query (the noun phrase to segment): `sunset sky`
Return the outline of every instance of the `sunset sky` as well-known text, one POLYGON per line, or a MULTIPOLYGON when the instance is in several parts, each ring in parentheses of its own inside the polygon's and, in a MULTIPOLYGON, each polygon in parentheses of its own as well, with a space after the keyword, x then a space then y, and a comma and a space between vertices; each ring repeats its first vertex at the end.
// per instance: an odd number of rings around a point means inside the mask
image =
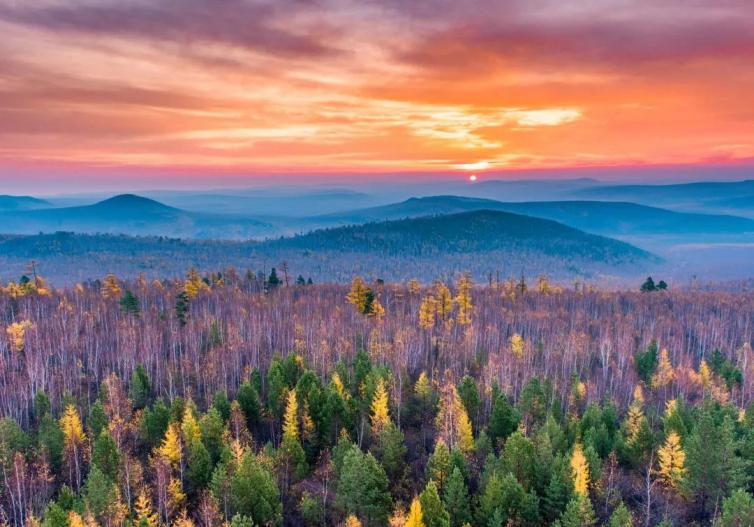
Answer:
POLYGON ((160 174, 210 179, 212 173, 245 176, 277 174, 463 173, 465 168, 480 173, 517 169, 598 166, 748 164, 754 160, 754 3, 750 0, 497 0, 142 0, 0 0, 0 181, 42 181, 90 173, 93 180, 128 177, 146 180, 160 174))

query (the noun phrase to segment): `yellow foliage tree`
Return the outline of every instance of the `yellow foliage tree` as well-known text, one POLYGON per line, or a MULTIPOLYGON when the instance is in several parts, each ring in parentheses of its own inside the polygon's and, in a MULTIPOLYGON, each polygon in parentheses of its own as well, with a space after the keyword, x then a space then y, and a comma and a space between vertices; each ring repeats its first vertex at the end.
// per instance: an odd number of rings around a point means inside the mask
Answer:
POLYGON ((419 376, 414 386, 414 393, 422 399, 424 400, 428 400, 432 394, 432 388, 428 377, 426 372, 422 371, 419 376))
POLYGON ((413 295, 417 295, 419 294, 421 289, 420 286, 419 282, 415 279, 410 279, 408 283, 408 287, 409 293, 413 295))
POLYGON ((457 307, 457 322, 461 325, 469 325, 471 322, 471 314, 473 307, 471 299, 471 290, 473 286, 470 274, 467 273, 462 276, 457 285, 457 294, 455 300, 457 307))
POLYGON ((700 381, 702 385, 705 390, 709 388, 711 384, 712 378, 712 373, 710 369, 705 360, 701 360, 699 368, 699 373, 698 373, 700 381))
POLYGON ((168 505, 169 513, 172 517, 175 515, 185 507, 187 496, 183 491, 181 481, 176 478, 171 478, 171 479, 168 485, 168 505))
POLYGON ((83 519, 77 512, 73 511, 69 511, 68 515, 68 519, 69 527, 87 527, 83 519))
POLYGON ((448 287, 442 282, 438 281, 435 286, 436 304, 436 313, 442 323, 445 324, 450 323, 453 306, 453 297, 448 287))
POLYGON ((419 325, 421 328, 426 330, 431 329, 435 326, 436 321, 437 301, 432 294, 425 296, 419 308, 419 325))
POLYGON ((350 400, 350 395, 347 391, 344 386, 341 378, 337 371, 332 374, 331 382, 333 387, 340 397, 345 401, 350 400))
POLYGON ((422 511, 421 504, 418 498, 415 496, 411 504, 407 520, 406 519, 405 527, 424 527, 423 516, 422 511))
POLYGON ((290 391, 287 397, 286 410, 285 408, 283 427, 283 437, 298 441, 299 439, 298 414, 298 403, 295 391, 290 391))
POLYGON ((194 523, 188 515, 186 509, 183 509, 179 515, 172 524, 172 527, 194 527, 194 523))
POLYGON ((142 488, 137 497, 134 505, 134 509, 136 516, 136 525, 143 527, 156 527, 158 524, 158 516, 152 509, 151 501, 147 493, 146 489, 142 488))
POLYGON ((576 493, 587 497, 590 479, 588 463, 584 455, 581 443, 577 442, 574 447, 570 462, 573 475, 574 491, 576 493))
POLYGON ((372 431, 376 438, 390 422, 389 409, 389 399, 387 391, 385 387, 384 379, 380 377, 377 382, 371 405, 371 417, 372 431))
POLYGON ((162 443, 158 449, 158 454, 168 460, 174 467, 180 464, 182 456, 182 446, 180 440, 180 436, 177 425, 173 424, 168 427, 162 443))
POLYGON ((352 282, 350 290, 345 299, 351 304, 355 306, 359 313, 364 313, 366 307, 367 293, 369 289, 364 281, 360 276, 356 276, 352 282))
POLYGON ((64 450, 69 471, 69 481, 78 489, 81 482, 81 474, 82 456, 86 437, 84 433, 80 417, 74 405, 69 403, 59 421, 60 427, 63 433, 64 439, 64 450))
POLYGON ((183 441, 187 448, 189 448, 196 442, 201 441, 201 430, 194 414, 193 405, 190 401, 185 410, 181 424, 181 429, 183 441))
POLYGON ((12 350, 17 353, 24 352, 26 331, 33 329, 34 325, 31 321, 27 320, 22 320, 24 321, 11 323, 6 329, 6 333, 9 339, 12 350))
POLYGON ((525 349, 525 344, 523 339, 520 334, 514 333, 509 339, 509 345, 510 351, 513 355, 519 359, 523 358, 525 349))
POLYGON ((652 378, 652 387, 661 388, 666 386, 672 382, 675 376, 674 369, 669 359, 668 350, 663 348, 660 353, 657 369, 652 378))
POLYGON ((187 274, 186 280, 184 284, 184 291, 189 298, 192 299, 196 297, 201 292, 209 289, 209 287, 194 268, 191 268, 187 274))
POLYGON ((362 523, 360 521, 355 515, 351 514, 346 519, 344 523, 344 527, 362 527, 362 523))
POLYGON ((537 282, 537 291, 541 294, 547 295, 551 292, 551 288, 550 284, 546 275, 539 275, 537 282))
POLYGON ((439 438, 443 439, 451 451, 456 448, 465 453, 472 451, 474 447, 472 426, 466 410, 454 384, 447 378, 442 389, 440 407, 436 419, 436 424, 439 438))
POLYGON ((119 297, 121 293, 121 289, 118 283, 117 277, 113 273, 109 273, 104 279, 101 288, 101 293, 103 298, 108 299, 114 299, 119 297))
POLYGON ((675 431, 671 431, 668 435, 663 445, 658 451, 659 472, 661 480, 670 487, 677 488, 685 475, 686 471, 685 466, 685 454, 681 446, 680 437, 675 431))

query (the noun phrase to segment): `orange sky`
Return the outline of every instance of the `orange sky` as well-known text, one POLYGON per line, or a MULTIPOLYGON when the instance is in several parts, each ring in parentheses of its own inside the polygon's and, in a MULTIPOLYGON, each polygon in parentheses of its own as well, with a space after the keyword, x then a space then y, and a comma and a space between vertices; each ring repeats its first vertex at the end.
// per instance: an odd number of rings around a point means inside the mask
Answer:
POLYGON ((182 170, 225 170, 237 173, 459 171, 465 165, 489 170, 601 165, 744 163, 754 158, 754 3, 749 0, 513 0, 269 0, 36 0, 32 2, 0 0, 0 178, 21 174, 27 168, 182 170))

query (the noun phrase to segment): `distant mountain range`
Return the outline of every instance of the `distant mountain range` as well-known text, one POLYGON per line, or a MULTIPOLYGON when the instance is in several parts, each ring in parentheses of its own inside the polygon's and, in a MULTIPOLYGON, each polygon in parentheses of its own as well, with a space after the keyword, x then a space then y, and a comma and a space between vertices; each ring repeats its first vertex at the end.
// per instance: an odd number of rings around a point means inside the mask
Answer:
POLYGON ((754 215, 754 180, 743 180, 741 181, 699 182, 678 184, 658 185, 645 184, 641 185, 604 185, 571 190, 569 194, 575 198, 633 202, 658 205, 679 209, 699 211, 719 211, 736 210, 738 214, 745 210, 749 215, 754 215))
POLYGON ((754 220, 734 216, 675 212, 664 209, 624 202, 578 201, 502 202, 487 199, 453 196, 436 196, 423 198, 412 198, 400 203, 322 216, 311 220, 325 223, 344 224, 355 224, 373 221, 445 214, 483 209, 504 211, 557 221, 572 227, 591 232, 616 236, 620 235, 661 234, 683 235, 705 233, 723 233, 727 234, 754 233, 754 220))
POLYGON ((29 234, 43 232, 69 231, 81 233, 102 233, 138 235, 149 235, 204 239, 211 238, 246 238, 274 234, 272 226, 259 220, 242 216, 190 212, 168 206, 150 199, 125 193, 91 205, 30 210, 0 211, 0 229, 6 233, 29 234))
POLYGON ((29 196, 22 196, 0 195, 0 211, 7 211, 30 210, 44 208, 52 206, 50 202, 29 196))
POLYGON ((319 230, 307 234, 258 242, 188 241, 154 237, 146 238, 106 235, 77 235, 66 233, 31 236, 0 236, 0 268, 7 270, 23 268, 23 263, 36 258, 41 272, 64 283, 99 276, 110 270, 129 277, 143 272, 153 276, 180 276, 190 265, 202 269, 222 269, 226 267, 268 269, 287 260, 292 273, 313 277, 318 281, 347 281, 355 274, 399 280, 415 277, 425 281, 467 270, 479 278, 493 272, 506 276, 525 272, 528 276, 543 273, 559 278, 609 276, 639 272, 660 262, 658 258, 627 243, 583 232, 552 221, 499 211, 482 210, 434 217, 425 217, 319 230))

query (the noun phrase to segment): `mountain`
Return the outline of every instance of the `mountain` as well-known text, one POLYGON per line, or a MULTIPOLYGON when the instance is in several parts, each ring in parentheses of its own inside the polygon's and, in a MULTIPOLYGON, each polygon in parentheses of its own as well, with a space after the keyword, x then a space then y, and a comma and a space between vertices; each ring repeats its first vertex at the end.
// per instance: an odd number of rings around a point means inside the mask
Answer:
POLYGON ((125 277, 144 273, 151 277, 181 276, 189 267, 220 270, 230 267, 267 271, 285 261, 294 275, 312 276, 316 282, 347 282, 356 274, 388 280, 403 280, 414 277, 427 282, 468 270, 478 279, 484 279, 492 272, 504 277, 524 273, 531 277, 544 273, 556 279, 632 276, 660 263, 658 258, 627 243, 583 232, 552 221, 498 211, 482 210, 449 215, 417 218, 319 230, 297 236, 263 241, 178 240, 161 237, 130 237, 122 235, 82 235, 62 232, 30 236, 0 235, 0 277, 7 279, 21 273, 29 259, 37 260, 40 272, 58 283, 97 278, 110 271, 125 277))
POLYGON ((29 196, 0 195, 0 211, 8 211, 29 210, 49 207, 52 205, 47 201, 29 196))
POLYGON ((332 214, 311 219, 316 223, 348 224, 442 214, 485 209, 504 211, 553 220, 589 232, 611 235, 723 233, 727 234, 754 233, 754 220, 733 216, 674 212, 669 210, 624 202, 576 201, 502 202, 486 199, 455 196, 434 196, 423 198, 412 198, 400 203, 352 211, 340 214, 332 214))
POLYGON ((246 238, 271 234, 271 226, 255 219, 237 216, 194 213, 171 207, 154 200, 131 194, 123 194, 89 205, 14 212, 0 212, 0 225, 4 233, 25 234, 44 232, 69 231, 81 233, 112 233, 136 235, 152 235, 195 238, 214 238, 227 239, 246 238))
POLYGON ((720 205, 721 200, 732 199, 754 195, 754 180, 749 179, 740 181, 711 181, 677 184, 655 185, 648 184, 638 185, 605 185, 573 190, 569 194, 575 198, 586 199, 594 199, 616 201, 629 201, 647 204, 660 205, 679 209, 716 211, 725 210, 725 207, 720 205))

